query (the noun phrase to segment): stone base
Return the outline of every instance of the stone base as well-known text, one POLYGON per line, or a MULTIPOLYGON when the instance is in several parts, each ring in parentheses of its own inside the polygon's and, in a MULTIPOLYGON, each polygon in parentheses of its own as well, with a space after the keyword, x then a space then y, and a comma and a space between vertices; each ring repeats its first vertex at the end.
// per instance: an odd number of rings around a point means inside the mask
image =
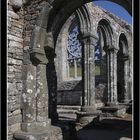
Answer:
POLYGON ((87 108, 86 111, 89 110, 87 111, 89 112, 85 112, 85 108, 84 110, 83 108, 84 111, 80 111, 76 113, 77 117, 76 124, 76 129, 80 129, 84 127, 86 127, 95 121, 96 121, 96 117, 97 119, 98 117, 101 112, 101 111, 96 110, 92 111, 94 110, 91 111, 88 107, 88 109, 87 108))
POLYGON ((51 126, 50 128, 44 131, 27 132, 19 131, 21 132, 16 132, 13 137, 14 139, 15 140, 63 140, 63 136, 61 128, 55 126, 51 126))
POLYGON ((48 129, 48 126, 49 128, 51 124, 51 120, 49 119, 45 122, 33 122, 29 123, 31 122, 25 123, 21 123, 21 129, 26 132, 31 132, 34 131, 32 132, 37 131, 42 131, 48 129))
POLYGON ((59 123, 55 124, 55 126, 50 125, 50 127, 49 125, 47 129, 46 127, 46 130, 41 131, 37 130, 37 129, 33 131, 33 130, 29 132, 20 131, 15 133, 13 137, 14 139, 12 140, 72 140, 76 139, 77 135, 76 134, 75 127, 72 127, 71 125, 61 122, 63 123, 59 123))
POLYGON ((121 117, 125 115, 127 107, 122 105, 113 105, 111 106, 107 106, 99 108, 100 111, 101 109, 102 113, 100 116, 109 117, 121 117))

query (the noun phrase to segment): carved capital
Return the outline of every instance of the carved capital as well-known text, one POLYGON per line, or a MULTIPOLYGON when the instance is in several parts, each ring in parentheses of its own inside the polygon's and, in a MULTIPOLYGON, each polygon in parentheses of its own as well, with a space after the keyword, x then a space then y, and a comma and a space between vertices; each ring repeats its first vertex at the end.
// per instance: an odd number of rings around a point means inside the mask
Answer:
POLYGON ((107 46, 106 49, 107 47, 106 51, 109 52, 117 53, 118 51, 118 49, 113 46, 107 46))
POLYGON ((89 32, 88 32, 84 34, 83 34, 81 38, 81 40, 85 43, 91 43, 89 44, 95 46, 97 44, 98 38, 97 36, 89 32))
POLYGON ((129 60, 129 56, 128 55, 124 55, 126 56, 123 56, 122 60, 125 61, 129 60))
POLYGON ((48 59, 46 57, 45 51, 46 50, 37 48, 35 49, 30 50, 30 58, 33 64, 38 65, 39 63, 46 64, 48 63, 48 59))
POLYGON ((30 45, 30 58, 33 64, 38 65, 39 63, 43 63, 47 64, 48 63, 48 59, 46 57, 45 51, 44 47, 45 41, 47 38, 47 36, 46 29, 42 28, 38 26, 35 26, 35 30, 34 28, 33 32, 30 45))
POLYGON ((83 34, 82 37, 83 40, 89 38, 89 39, 93 39, 97 41, 98 39, 98 37, 96 35, 89 32, 87 32, 83 34))

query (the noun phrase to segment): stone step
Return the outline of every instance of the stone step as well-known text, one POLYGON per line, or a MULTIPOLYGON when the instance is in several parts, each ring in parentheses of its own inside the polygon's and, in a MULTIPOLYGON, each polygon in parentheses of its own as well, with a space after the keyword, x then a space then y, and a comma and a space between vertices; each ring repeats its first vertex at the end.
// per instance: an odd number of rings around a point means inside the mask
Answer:
POLYGON ((61 105, 57 105, 57 109, 61 109, 70 110, 80 110, 81 107, 79 106, 73 106, 61 105))
POLYGON ((76 114, 58 114, 59 116, 59 120, 70 120, 75 121, 76 119, 76 114))
POLYGON ((74 110, 66 109, 57 109, 57 112, 60 114, 74 114, 79 110, 74 110))

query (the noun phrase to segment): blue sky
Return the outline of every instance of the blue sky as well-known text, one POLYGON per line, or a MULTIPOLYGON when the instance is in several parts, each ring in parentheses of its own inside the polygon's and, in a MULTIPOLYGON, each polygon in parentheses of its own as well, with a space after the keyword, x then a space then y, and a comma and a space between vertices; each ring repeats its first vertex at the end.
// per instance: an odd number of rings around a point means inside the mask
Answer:
POLYGON ((96 0, 98 1, 94 1, 93 3, 98 6, 99 6, 108 11, 109 11, 117 16, 121 18, 130 24, 132 24, 132 16, 130 15, 129 14, 124 8, 119 5, 115 3, 104 0, 100 1, 101 0, 96 0))

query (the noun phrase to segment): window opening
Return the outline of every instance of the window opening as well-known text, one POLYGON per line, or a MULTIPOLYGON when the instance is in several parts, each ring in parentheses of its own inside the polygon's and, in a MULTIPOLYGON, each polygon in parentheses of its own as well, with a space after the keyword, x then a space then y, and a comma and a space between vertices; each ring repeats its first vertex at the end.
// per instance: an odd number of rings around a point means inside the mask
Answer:
POLYGON ((68 78, 80 78, 82 75, 82 65, 81 67, 82 59, 82 46, 79 39, 78 38, 79 33, 78 28, 77 24, 76 26, 75 24, 72 29, 71 27, 68 38, 67 53, 67 63, 68 61, 67 65, 68 73, 67 71, 68 78))

